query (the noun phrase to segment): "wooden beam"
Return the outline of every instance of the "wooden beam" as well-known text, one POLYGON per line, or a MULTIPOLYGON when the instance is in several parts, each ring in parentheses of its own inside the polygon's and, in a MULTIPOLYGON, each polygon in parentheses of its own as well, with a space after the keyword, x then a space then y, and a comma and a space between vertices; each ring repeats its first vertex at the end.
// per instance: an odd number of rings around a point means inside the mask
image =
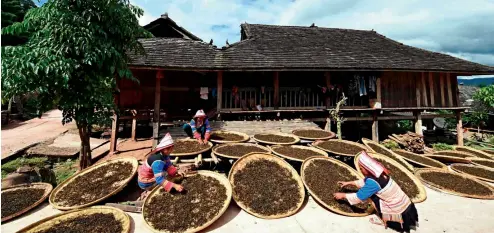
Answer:
POLYGON ((460 93, 458 84, 457 77, 455 74, 452 78, 453 78, 453 82, 455 83, 455 92, 456 106, 454 107, 461 107, 462 105, 459 97, 460 93))
POLYGON ((372 131, 372 140, 376 142, 379 142, 379 138, 378 125, 379 121, 378 120, 377 112, 376 110, 373 114, 372 131))
POLYGON ((423 135, 422 128, 422 117, 421 112, 414 112, 415 120, 414 119, 415 127, 415 133, 421 135, 423 135))
POLYGON ((376 81, 376 98, 379 103, 381 103, 381 107, 385 107, 384 106, 382 102, 382 96, 381 81, 381 77, 378 77, 376 81))
POLYGON ((117 141, 118 137, 119 119, 118 115, 115 111, 112 118, 112 127, 110 143, 110 148, 109 153, 110 155, 116 153, 117 151, 117 141))
POLYGON ((457 142, 458 146, 462 146, 464 145, 463 140, 463 134, 462 117, 462 112, 460 111, 456 111, 457 129, 457 142))
POLYGON ((434 90, 434 86, 433 73, 429 72, 429 86, 430 94, 431 106, 435 106, 434 90))
POLYGON ((428 100, 427 96, 426 85, 425 72, 421 72, 421 78, 422 92, 423 102, 423 106, 427 107, 428 105, 428 100))
MULTIPOLYGON (((328 89, 325 91, 329 92, 330 91, 329 88, 331 84, 331 81, 330 72, 328 71, 324 73, 326 83, 326 87, 328 89)), ((327 108, 331 107, 331 100, 329 96, 330 95, 326 95, 326 106, 327 108)))
POLYGON ((218 71, 217 76, 217 112, 219 112, 221 110, 222 106, 222 102, 223 84, 223 71, 218 71))
POLYGON ((448 106, 452 107, 453 105, 453 97, 452 92, 451 77, 449 73, 447 73, 446 76, 446 81, 448 96, 448 106))
POLYGON ((164 72, 162 70, 158 70, 156 73, 155 90, 155 100, 154 104, 153 123, 153 149, 157 146, 159 138, 160 108, 161 88, 161 80, 164 76, 164 72))
POLYGON ((276 110, 279 106, 279 73, 280 72, 276 71, 274 73, 273 82, 274 80, 273 86, 274 84, 274 107, 276 110))
POLYGON ((415 84, 416 88, 416 105, 417 107, 421 107, 421 99, 422 101, 421 92, 421 79, 422 81, 421 77, 417 76, 415 84))
POLYGON ((444 83, 444 74, 442 73, 440 73, 440 86, 441 102, 441 106, 446 106, 445 98, 444 83))

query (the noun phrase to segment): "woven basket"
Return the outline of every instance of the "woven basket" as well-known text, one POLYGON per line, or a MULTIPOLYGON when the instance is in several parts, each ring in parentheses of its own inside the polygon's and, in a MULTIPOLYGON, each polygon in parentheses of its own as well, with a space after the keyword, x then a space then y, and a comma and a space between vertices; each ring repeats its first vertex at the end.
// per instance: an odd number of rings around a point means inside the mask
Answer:
POLYGON ((494 161, 491 160, 478 158, 472 158, 471 160, 472 164, 474 164, 478 166, 481 166, 494 169, 494 165, 493 166, 489 166, 483 165, 480 163, 478 162, 481 161, 487 161, 491 162, 492 161, 494 163, 494 161))
POLYGON ((494 199, 494 188, 486 183, 484 182, 463 174, 450 172, 451 171, 447 171, 440 169, 422 168, 424 169, 417 169, 416 173, 415 174, 426 186, 432 189, 445 193, 458 196, 471 198, 482 199, 494 199), (466 179, 468 179, 477 183, 491 190, 493 194, 486 196, 474 195, 461 193, 448 189, 446 189, 426 180, 422 178, 422 174, 434 171, 432 172, 438 172, 456 175, 461 176, 466 179))
POLYGON ((448 169, 447 165, 444 164, 436 160, 411 152, 403 150, 396 150, 395 153, 396 154, 400 156, 405 160, 413 164, 416 164, 422 167, 431 168, 436 168, 443 169, 447 170, 448 169), (431 162, 436 164, 441 167, 436 167, 423 163, 417 161, 401 155, 402 154, 397 153, 397 152, 409 154, 417 156, 419 156, 424 159, 427 160, 431 161, 431 162))
MULTIPOLYGON (((209 226, 222 216, 226 211, 230 203, 232 196, 232 188, 230 184, 228 179, 222 174, 216 172, 208 171, 198 171, 197 175, 207 176, 215 179, 218 181, 226 188, 227 196, 226 201, 225 199, 221 210, 212 219, 205 223, 200 226, 194 228, 190 228, 184 231, 184 233, 191 233, 200 231, 204 229, 209 226)), ((162 186, 156 186, 146 198, 144 203, 142 213, 143 211, 142 217, 145 223, 153 232, 158 232, 160 233, 165 232, 169 231, 161 231, 153 227, 152 224, 147 221, 144 217, 147 208, 152 198, 158 194, 160 189, 162 189, 162 186)), ((168 211, 164 209, 163 211, 168 211)))
POLYGON ((49 201, 52 206, 57 209, 62 210, 69 210, 81 208, 93 205, 119 192, 130 182, 137 172, 138 166, 139 165, 137 159, 130 157, 126 157, 124 158, 120 158, 109 160, 96 164, 81 171, 75 174, 57 186, 53 191, 49 197, 49 201), (88 173, 103 166, 107 165, 111 163, 116 163, 119 162, 130 162, 133 167, 132 174, 127 179, 123 181, 121 185, 113 191, 107 195, 91 202, 85 204, 73 206, 68 207, 59 205, 60 204, 55 201, 55 197, 58 192, 78 177, 83 176, 88 173))
POLYGON ((494 173, 494 169, 490 168, 486 168, 485 166, 480 166, 465 164, 451 164, 450 166, 453 171, 466 175, 470 176, 474 178, 488 182, 494 183, 494 179, 490 179, 483 177, 478 176, 462 171, 458 169, 458 167, 463 166, 475 167, 484 169, 490 171, 494 173))
MULTIPOLYGON (((210 150, 213 146, 214 145, 210 142, 208 142, 208 147, 205 149, 199 151, 183 153, 176 153, 172 152, 170 155, 170 156, 177 157, 181 157, 188 156, 197 155, 210 150)), ((198 143, 196 139, 184 138, 186 139, 179 139, 174 142, 177 143, 175 142, 185 141, 193 141, 198 143)))
POLYGON ((275 162, 281 166, 286 169, 292 174, 292 178, 296 180, 298 184, 298 187, 301 198, 294 209, 285 213, 280 214, 276 215, 265 215, 255 212, 250 208, 240 201, 234 191, 233 198, 240 207, 245 211, 250 214, 259 218, 266 219, 276 219, 290 216, 294 214, 301 208, 305 198, 305 192, 303 183, 300 177, 297 172, 290 164, 286 162, 282 159, 271 154, 255 153, 251 153, 244 156, 237 160, 233 165, 230 171, 228 178, 234 190, 235 190, 235 181, 234 177, 236 173, 243 169, 249 161, 256 161, 254 160, 264 159, 275 162))
MULTIPOLYGON (((354 154, 345 154, 330 150, 331 149, 326 149, 322 147, 319 146, 320 144, 326 142, 324 141, 317 141, 312 144, 312 145, 317 148, 330 153, 337 155, 354 157, 356 155, 354 154)), ((368 151, 368 148, 365 146, 361 144, 354 142, 345 140, 335 139, 331 139, 331 141, 334 141, 352 146, 358 147, 362 149, 364 151, 368 151)))
POLYGON ((264 134, 257 134, 252 137, 254 140, 260 143, 271 145, 292 145, 297 143, 301 140, 298 137, 290 134, 276 133, 268 133, 264 134), (294 138, 292 142, 284 143, 273 142, 261 140, 256 138, 256 135, 276 135, 281 136, 294 138))
POLYGON ((368 139, 362 138, 362 141, 364 144, 368 149, 368 150, 373 152, 378 153, 377 151, 374 151, 370 145, 375 145, 389 153, 390 155, 381 154, 383 155, 391 158, 392 159, 399 161, 405 165, 408 170, 413 172, 414 171, 414 167, 410 164, 402 157, 385 147, 381 145, 380 144, 368 139))
MULTIPOLYGON (((272 153, 281 157, 288 160, 300 162, 304 162, 304 160, 291 157, 287 155, 276 152, 276 148, 282 147, 284 147, 280 145, 276 145, 274 146, 269 146, 269 148, 272 152, 272 153)), ((297 145, 289 145, 289 147, 297 148, 299 149, 310 150, 316 153, 326 157, 328 156, 327 152, 324 151, 313 147, 297 145)))
POLYGON ((227 133, 230 134, 235 134, 243 137, 243 139, 241 140, 233 141, 219 140, 211 139, 210 141, 214 142, 215 143, 221 144, 228 143, 238 143, 245 142, 250 140, 250 138, 247 134, 239 132, 233 131, 224 131, 220 130, 222 131, 213 131, 211 136, 213 136, 215 134, 227 133))
POLYGON ((456 151, 465 152, 471 154, 471 155, 479 158, 488 159, 494 160, 494 156, 490 154, 480 150, 475 149, 471 147, 465 146, 456 146, 455 149, 456 151))
MULTIPOLYGON (((392 159, 386 156, 379 154, 370 152, 369 155, 374 158, 378 158, 384 160, 388 163, 389 163, 398 168, 403 172, 414 182, 416 186, 419 191, 419 193, 416 197, 412 198, 410 198, 413 203, 420 203, 426 200, 427 197, 425 189, 423 185, 420 180, 415 177, 415 175, 403 166, 392 159)), ((359 155, 356 155, 354 159, 354 163, 356 168, 358 172, 362 174, 362 170, 361 172, 360 167, 358 164, 358 159, 359 155)), ((393 172, 391 169, 391 176, 393 172)))
POLYGON ((29 189, 31 188, 44 189, 44 193, 42 197, 37 201, 31 205, 19 211, 18 212, 5 217, 1 218, 1 222, 3 223, 6 221, 10 220, 23 214, 36 207, 47 199, 51 192, 53 188, 51 184, 47 183, 33 183, 29 184, 21 184, 13 186, 6 188, 1 191, 2 195, 7 192, 22 189, 29 189))
POLYGON ((219 153, 218 150, 220 148, 235 145, 242 145, 256 147, 266 151, 266 153, 271 153, 271 150, 268 148, 267 147, 251 143, 230 143, 228 144, 223 144, 215 146, 212 150, 215 155, 226 158, 237 159, 241 157, 233 156, 225 154, 219 153))
POLYGON ((119 209, 113 207, 105 206, 95 206, 89 208, 74 210, 54 215, 41 220, 30 225, 24 228, 16 233, 30 233, 37 232, 48 229, 53 226, 63 221, 72 219, 79 216, 99 213, 106 214, 113 214, 116 219, 121 222, 122 229, 121 233, 130 233, 131 229, 131 221, 129 217, 126 213, 119 209))
POLYGON ((472 159, 468 158, 462 158, 450 156, 442 155, 429 154, 425 154, 424 156, 429 158, 443 162, 450 163, 470 163, 472 159))
MULTIPOLYGON (((308 166, 313 162, 319 160, 323 160, 328 161, 341 167, 343 167, 356 176, 360 179, 362 179, 365 177, 359 173, 355 170, 346 164, 342 162, 332 158, 326 157, 310 157, 303 162, 301 168, 301 176, 304 184, 310 194, 319 204, 333 212, 346 216, 357 217, 365 216, 370 215, 374 208, 370 208, 367 213, 351 213, 345 212, 339 209, 329 205, 322 201, 320 197, 316 195, 314 191, 310 187, 307 183, 305 179, 305 173, 308 166)), ((326 195, 332 195, 331 193, 326 195)), ((336 183, 332 185, 337 185, 336 183)))
POLYGON ((442 151, 437 151, 431 154, 435 155, 439 155, 452 157, 456 157, 458 156, 453 156, 447 154, 453 154, 465 156, 460 158, 475 158, 475 156, 470 153, 463 152, 459 151, 449 150, 444 150, 442 151))
POLYGON ((312 141, 319 140, 326 140, 334 138, 337 135, 334 132, 317 129, 309 128, 305 128, 307 129, 301 129, 293 130, 292 133, 293 134, 301 139, 308 140, 314 140, 312 141), (325 137, 318 138, 304 137, 296 134, 299 132, 304 130, 319 131, 329 133, 329 135, 325 137))

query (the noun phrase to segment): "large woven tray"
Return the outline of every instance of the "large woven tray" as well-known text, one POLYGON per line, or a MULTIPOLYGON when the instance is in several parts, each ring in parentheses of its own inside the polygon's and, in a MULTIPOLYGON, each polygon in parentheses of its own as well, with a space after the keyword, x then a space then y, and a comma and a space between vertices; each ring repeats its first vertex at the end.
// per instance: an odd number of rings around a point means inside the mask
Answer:
MULTIPOLYGON (((330 153, 338 155, 354 157, 356 155, 354 154, 345 154, 337 152, 327 149, 321 147, 318 145, 326 141, 317 141, 312 144, 312 145, 317 148, 330 153)), ((354 142, 345 140, 335 139, 331 139, 331 141, 338 141, 338 142, 350 145, 356 146, 362 148, 363 151, 368 151, 368 148, 365 146, 361 144, 354 142)))
POLYGON ((410 164, 402 157, 385 147, 371 140, 364 138, 362 138, 362 141, 369 151, 373 152, 378 153, 378 152, 372 149, 369 145, 371 144, 377 146, 386 151, 390 153, 393 157, 393 158, 390 157, 392 156, 381 154, 383 155, 391 158, 391 159, 398 160, 404 164, 408 170, 413 172, 414 171, 414 167, 410 164))
POLYGON ((271 154, 255 153, 251 153, 244 156, 237 160, 233 165, 230 171, 228 178, 234 190, 235 184, 234 176, 238 172, 244 168, 246 164, 252 161, 263 159, 269 160, 275 162, 284 168, 290 171, 292 178, 296 180, 298 184, 299 188, 299 192, 301 197, 297 204, 296 208, 291 211, 284 213, 276 215, 265 215, 257 213, 252 210, 247 206, 243 203, 239 201, 234 191, 233 198, 240 207, 247 212, 252 215, 260 218, 267 219, 275 219, 280 218, 287 217, 294 214, 301 208, 305 198, 305 192, 303 183, 300 177, 297 172, 290 164, 286 162, 282 159, 275 156, 271 154))
POLYGON ((479 158, 490 159, 494 160, 494 156, 486 152, 472 148, 473 147, 463 146, 455 146, 455 150, 458 151, 466 152, 471 154, 474 156, 479 158), (481 156, 477 155, 479 154, 483 155, 481 156))
MULTIPOLYGON (((448 169, 447 165, 444 164, 434 159, 431 159, 431 158, 416 154, 415 153, 403 150, 396 150, 402 153, 406 153, 415 155, 420 156, 424 159, 429 160, 441 166, 442 167, 438 169, 443 169, 447 170, 448 169)), ((395 153, 400 156, 405 160, 413 164, 417 164, 417 165, 428 168, 439 168, 427 164, 421 163, 417 161, 400 155, 401 154, 395 153)))
POLYGON ((484 182, 463 174, 459 173, 454 173, 452 174, 458 175, 471 180, 478 183, 492 191, 492 194, 488 196, 483 196, 467 194, 461 193, 451 190, 440 187, 437 185, 422 178, 421 175, 425 173, 433 171, 435 172, 448 173, 452 173, 452 172, 439 169, 424 168, 422 169, 417 169, 416 173, 415 173, 418 178, 428 187, 437 191, 453 195, 464 197, 480 199, 494 199, 494 188, 486 183, 484 182))
POLYGON ((240 157, 219 153, 217 150, 220 148, 233 145, 243 145, 255 147, 265 150, 266 153, 271 153, 271 150, 267 147, 256 144, 250 143, 227 143, 229 144, 224 144, 215 146, 212 150, 215 155, 226 158, 236 159, 240 158, 240 157))
POLYGON ((60 222, 74 218, 79 216, 99 213, 108 214, 113 214, 116 219, 121 222, 122 229, 121 233, 130 233, 131 229, 131 221, 129 217, 126 213, 119 209, 113 207, 105 206, 95 206, 89 208, 74 210, 54 215, 41 220, 30 225, 24 228, 16 233, 29 233, 41 231, 47 229, 60 222))
POLYGON ((494 166, 492 167, 484 165, 483 166, 480 162, 479 164, 478 161, 492 161, 492 160, 477 158, 472 158, 471 160, 472 164, 476 164, 475 165, 489 168, 493 168, 494 170, 494 166))
POLYGON ((281 133, 264 133, 260 134, 257 134, 252 137, 255 141, 265 144, 274 145, 290 145, 298 143, 300 140, 300 138, 294 135, 281 133), (260 140, 255 137, 257 135, 266 135, 269 134, 282 136, 294 138, 292 142, 284 143, 271 142, 267 141, 260 140))
MULTIPOLYGON (((215 215, 212 219, 200 226, 195 228, 189 228, 183 232, 190 233, 197 232, 202 230, 209 226, 222 216, 226 211, 230 203, 232 196, 232 188, 229 181, 225 175, 215 172, 210 171, 206 171, 200 170, 196 175, 208 176, 217 180, 226 188, 227 195, 227 199, 225 200, 221 209, 216 216, 215 215)), ((144 218, 144 214, 146 211, 148 205, 152 198, 157 195, 162 186, 156 186, 151 192, 146 199, 143 205, 142 216, 147 227, 148 227, 154 232, 169 232, 167 231, 161 231, 153 227, 151 223, 150 223, 144 218)), ((165 208, 163 211, 167 211, 165 208)), ((162 220, 166 222, 166 219, 162 220)))
POLYGON ((244 137, 242 138, 244 139, 235 141, 219 140, 211 139, 210 141, 214 142, 215 143, 221 144, 226 143, 238 143, 245 142, 250 140, 250 138, 247 134, 239 132, 233 131, 226 131, 220 130, 222 131, 213 131, 212 135, 214 135, 216 133, 225 133, 234 134, 244 137))
MULTIPOLYGON (((208 147, 205 149, 198 151, 191 152, 185 153, 175 153, 173 152, 169 155, 172 156, 177 157, 186 156, 197 155, 210 150, 213 146, 214 145, 210 142, 208 142, 208 147)), ((198 143, 196 139, 184 138, 186 139, 180 139, 176 140, 176 142, 181 141, 193 141, 198 143)))
POLYGON ((123 158, 119 158, 110 160, 100 163, 96 164, 77 173, 72 176, 60 184, 54 189, 49 198, 49 202, 54 208, 62 210, 69 210, 81 208, 93 205, 121 191, 132 179, 135 175, 137 171, 139 165, 137 159, 129 157, 125 157, 123 158), (55 197, 57 193, 67 185, 73 181, 78 177, 83 176, 89 172, 111 163, 116 163, 118 162, 130 162, 133 167, 132 175, 128 177, 125 181, 123 181, 121 185, 113 191, 107 195, 91 202, 81 205, 72 206, 68 207, 66 206, 62 206, 55 202, 55 197))
POLYGON ((429 158, 437 160, 442 162, 451 163, 470 163, 472 159, 468 158, 463 158, 450 156, 442 155, 429 154, 425 154, 424 156, 429 158))
MULTIPOLYGON (((417 187, 419 191, 418 197, 410 198, 413 203, 420 203, 426 200, 427 196, 426 191, 421 181, 411 172, 403 166, 392 159, 386 156, 380 154, 374 153, 369 152, 368 154, 372 157, 382 159, 398 168, 403 172, 414 182, 417 187)), ((360 167, 358 164, 358 159, 359 155, 356 155, 354 159, 354 163, 357 170, 361 175, 362 174, 362 170, 361 172, 360 167)), ((392 176, 393 171, 390 171, 392 176)))
MULTIPOLYGON (((302 149, 310 150, 322 156, 328 157, 327 151, 326 153, 325 151, 312 147, 308 146, 296 145, 289 145, 289 147, 297 148, 302 149)), ((276 152, 275 149, 279 147, 284 147, 281 145, 276 145, 274 146, 269 146, 273 154, 277 155, 285 159, 300 162, 304 162, 304 160, 291 157, 287 155, 276 152)))
MULTIPOLYGON (((332 158, 326 157, 310 157, 303 162, 301 168, 301 175, 304 185, 307 189, 310 194, 319 204, 333 212, 343 215, 347 216, 356 217, 366 216, 370 214, 373 209, 371 208, 368 212, 364 213, 350 213, 342 211, 339 209, 332 206, 328 205, 321 200, 319 196, 317 196, 309 186, 306 181, 305 178, 305 172, 308 166, 309 165, 313 162, 317 160, 326 160, 341 167, 344 167, 354 175, 363 180, 364 176, 346 164, 338 160, 332 158)), ((326 194, 329 195, 333 195, 331 192, 330 194, 326 194)))
POLYGON ((459 173, 476 178, 477 179, 482 180, 488 182, 494 183, 494 180, 482 177, 477 176, 469 173, 464 172, 458 169, 457 166, 463 166, 478 167, 482 168, 486 170, 489 170, 494 172, 494 169, 483 166, 479 166, 467 164, 451 164, 450 166, 452 170, 458 173, 459 173))
POLYGON ((315 141, 316 140, 326 140, 334 138, 337 135, 334 132, 322 130, 321 129, 305 128, 303 129, 297 129, 292 131, 292 135, 293 134, 301 139, 307 140, 311 140, 315 141), (317 138, 305 137, 297 135, 297 132, 302 131, 304 130, 322 131, 325 132, 330 133, 330 135, 326 137, 317 138))
POLYGON ((44 193, 42 197, 36 202, 30 206, 18 212, 8 216, 1 218, 2 223, 9 220, 19 216, 23 214, 36 207, 47 199, 53 188, 51 184, 47 183, 32 183, 30 184, 22 184, 13 186, 6 188, 1 191, 2 195, 6 192, 22 189, 28 189, 33 188, 44 189, 44 193))

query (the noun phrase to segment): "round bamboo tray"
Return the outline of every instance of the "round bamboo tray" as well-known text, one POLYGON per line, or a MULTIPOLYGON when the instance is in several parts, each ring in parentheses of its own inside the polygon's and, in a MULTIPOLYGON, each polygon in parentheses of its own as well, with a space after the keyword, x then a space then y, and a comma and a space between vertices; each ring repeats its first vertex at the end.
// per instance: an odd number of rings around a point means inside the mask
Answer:
POLYGON ((494 170, 494 161, 486 159, 476 158, 472 158, 471 160, 472 164, 476 164, 475 165, 489 168, 493 168, 494 170), (479 161, 485 161, 492 162, 493 164, 493 166, 492 167, 487 165, 482 165, 484 164, 479 163, 479 161))
POLYGON ((463 158, 450 156, 442 155, 429 154, 425 154, 424 156, 429 158, 437 160, 442 162, 451 163, 470 163, 472 159, 468 158, 463 158))
POLYGON ((451 172, 440 169, 422 168, 424 169, 417 169, 416 173, 415 173, 418 178, 428 187, 437 191, 453 195, 464 197, 480 199, 494 199, 494 187, 491 186, 484 182, 463 174, 459 173, 455 173, 451 172), (492 195, 484 196, 468 194, 460 193, 453 190, 447 189, 439 186, 422 178, 422 174, 427 173, 430 172, 438 172, 450 174, 457 175, 475 182, 487 188, 492 191, 492 195))
POLYGON ((494 158, 494 150, 492 149, 483 149, 482 151, 486 153, 492 155, 490 156, 494 158))
POLYGON ((209 140, 215 143, 221 144, 228 143, 238 143, 245 142, 250 140, 250 138, 247 134, 239 132, 233 131, 225 131, 221 130, 219 131, 213 131, 212 136, 217 133, 225 133, 234 134, 244 137, 242 138, 244 139, 235 141, 219 140, 211 139, 209 140))
POLYGON ((438 155, 454 157, 463 158, 475 158, 475 156, 470 153, 458 151, 450 150, 445 150, 441 151, 437 151, 431 154, 436 155, 438 155), (461 155, 465 157, 461 157, 449 155, 447 155, 452 153, 452 154, 461 155))
POLYGON ((379 153, 380 154, 391 158, 392 159, 397 160, 403 163, 409 171, 414 171, 414 167, 410 164, 402 157, 385 147, 371 140, 364 138, 362 138, 362 141, 367 148, 372 152, 378 153, 377 151, 373 150, 370 146, 370 144, 377 146, 384 150, 392 155, 392 156, 387 155, 379 153))
MULTIPOLYGON (((269 148, 272 152, 272 153, 281 157, 288 160, 300 162, 304 162, 304 160, 296 158, 291 157, 289 156, 275 151, 276 148, 283 147, 282 145, 276 145, 274 146, 269 146, 269 148)), ((328 156, 327 152, 324 151, 313 147, 297 145, 290 145, 287 147, 291 147, 301 149, 310 150, 322 156, 328 157, 328 156)))
MULTIPOLYGON (((200 231, 204 229, 209 226, 222 216, 226 211, 230 203, 232 196, 232 188, 228 179, 222 174, 215 172, 202 170, 193 175, 198 175, 207 176, 215 179, 221 183, 226 189, 227 195, 227 199, 225 200, 221 209, 216 216, 215 216, 210 220, 202 225, 194 228, 190 228, 182 232, 191 233, 200 231)), ((147 221, 144 217, 148 205, 152 198, 157 195, 159 191, 162 187, 157 185, 146 198, 143 206, 142 213, 142 217, 147 226, 154 232, 161 233, 169 231, 161 231, 153 227, 152 224, 147 221)), ((166 209, 162 211, 167 211, 166 209)))
POLYGON ((14 218, 22 215, 23 214, 36 207, 47 199, 51 192, 53 188, 51 184, 47 183, 31 183, 29 184, 21 184, 13 186, 6 188, 1 191, 2 195, 7 192, 22 189, 28 189, 33 188, 44 189, 44 193, 42 197, 37 201, 31 205, 23 209, 18 212, 5 217, 1 218, 1 222, 4 223, 4 222, 14 218))
POLYGON ((480 150, 475 149, 471 147, 465 146, 456 146, 455 149, 456 151, 465 152, 470 154, 475 157, 494 160, 494 156, 490 154, 480 150))
MULTIPOLYGON (((210 142, 208 142, 208 147, 205 149, 193 152, 181 153, 176 153, 172 152, 170 155, 170 156, 179 157, 195 155, 197 155, 210 150, 213 146, 214 145, 210 142)), ((184 138, 186 139, 179 139, 174 142, 187 141, 193 141, 198 143, 196 139, 184 138)))
POLYGON ((97 213, 108 214, 113 214, 116 220, 120 221, 122 228, 121 233, 130 233, 131 229, 131 221, 129 217, 126 213, 119 209, 113 207, 105 206, 95 206, 87 208, 74 210, 54 215, 41 220, 30 225, 24 228, 16 233, 31 233, 46 230, 59 223, 68 220, 84 215, 97 214, 97 213))
POLYGON ((85 169, 75 174, 57 186, 49 196, 49 201, 52 206, 57 209, 62 210, 71 210, 85 207, 93 205, 121 191, 132 179, 135 175, 137 171, 139 165, 137 159, 129 157, 123 157, 125 158, 120 158, 104 161, 106 162, 99 163, 85 169), (94 170, 111 163, 116 163, 118 162, 129 162, 133 165, 132 175, 127 178, 126 180, 122 181, 120 185, 113 191, 107 195, 88 203, 80 205, 72 206, 63 206, 56 202, 55 197, 58 192, 78 177, 82 176, 94 170))
POLYGON ((300 138, 296 136, 288 134, 278 133, 264 133, 262 134, 257 134, 252 137, 254 140, 260 143, 271 145, 292 145, 298 143, 300 140, 300 138), (256 135, 275 135, 289 137, 293 138, 293 141, 291 142, 285 143, 281 143, 266 141, 261 140, 256 138, 256 135))
POLYGON ((294 214, 301 208, 305 198, 305 192, 303 183, 300 177, 295 169, 288 163, 282 159, 271 154, 255 153, 251 153, 244 156, 239 159, 232 165, 228 178, 234 190, 235 186, 235 181, 234 177, 236 173, 243 169, 249 161, 256 161, 254 160, 264 159, 275 162, 281 166, 285 169, 289 170, 292 175, 292 178, 296 180, 298 184, 298 187, 301 198, 294 209, 285 213, 280 214, 276 215, 265 215, 255 212, 238 199, 234 191, 233 194, 233 198, 240 207, 245 211, 250 214, 259 218, 266 219, 276 219, 280 218, 287 217, 294 214))
POLYGON ((483 177, 478 176, 462 171, 457 168, 457 167, 464 166, 475 167, 484 169, 490 171, 494 173, 494 169, 490 168, 487 168, 484 166, 479 167, 479 166, 467 164, 451 164, 450 166, 452 170, 458 173, 459 173, 476 178, 477 179, 482 180, 488 182, 494 183, 494 179, 490 179, 483 177))
MULTIPOLYGON (((345 154, 333 151, 319 146, 319 144, 326 142, 327 141, 317 141, 312 144, 312 145, 317 148, 330 153, 343 156, 348 156, 353 157, 356 155, 354 154, 345 154)), ((362 149, 364 151, 368 151, 368 148, 365 146, 361 144, 355 142, 344 140, 336 139, 332 139, 329 141, 337 141, 337 142, 349 145, 358 147, 362 149)))
POLYGON ((250 143, 231 143, 227 144, 224 144, 215 146, 212 150, 214 154, 221 157, 234 159, 238 159, 242 156, 238 157, 220 153, 218 151, 219 148, 235 145, 240 145, 256 147, 260 149, 265 150, 266 153, 271 153, 271 150, 267 147, 256 144, 250 143))
POLYGON ((415 154, 415 153, 403 150, 398 150, 394 151, 396 154, 400 156, 405 160, 409 162, 409 163, 416 164, 422 167, 431 168, 445 169, 446 170, 448 169, 447 165, 444 164, 438 161, 421 155, 415 154), (424 159, 436 164, 441 167, 436 167, 423 163, 417 161, 401 155, 397 153, 396 152, 411 154, 414 155, 419 156, 424 159))
MULTIPOLYGON (((316 195, 314 191, 310 188, 305 179, 305 172, 308 166, 313 162, 317 160, 325 160, 337 165, 345 168, 360 179, 365 177, 359 173, 351 167, 344 163, 333 158, 325 157, 310 157, 303 162, 301 168, 301 177, 304 184, 311 196, 321 205, 327 209, 338 214, 347 216, 356 217, 360 217, 370 215, 373 209, 374 208, 370 208, 367 213, 350 213, 342 211, 339 209, 329 205, 322 201, 320 197, 316 195)), ((331 193, 326 195, 332 195, 331 193)))
POLYGON ((326 140, 334 138, 337 135, 333 132, 319 129, 305 128, 307 129, 297 129, 292 131, 292 134, 300 138, 300 139, 316 141, 314 140, 326 140), (325 137, 315 138, 308 137, 304 137, 299 135, 297 135, 297 132, 303 131, 306 130, 319 131, 329 133, 329 135, 325 137))
MULTIPOLYGON (((421 181, 411 172, 403 166, 392 159, 386 156, 379 154, 370 152, 369 155, 374 158, 378 158, 386 161, 386 162, 391 164, 398 168, 403 172, 414 182, 416 186, 419 191, 419 193, 416 197, 410 198, 413 203, 420 203, 426 200, 427 196, 426 191, 421 181)), ((356 155, 354 159, 354 163, 357 170, 361 175, 362 174, 362 170, 361 172, 360 167, 358 164, 358 159, 359 155, 356 155)), ((390 171, 392 176, 393 171, 390 171)))

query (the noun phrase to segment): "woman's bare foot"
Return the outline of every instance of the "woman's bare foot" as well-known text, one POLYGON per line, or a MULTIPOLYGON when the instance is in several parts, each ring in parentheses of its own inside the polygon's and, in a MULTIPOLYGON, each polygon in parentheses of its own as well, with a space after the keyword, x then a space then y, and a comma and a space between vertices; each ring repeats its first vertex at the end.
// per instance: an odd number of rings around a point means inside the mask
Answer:
POLYGON ((145 191, 142 193, 141 194, 137 201, 144 201, 147 196, 148 196, 150 192, 149 191, 145 191))
POLYGON ((374 217, 374 216, 370 218, 369 221, 371 223, 377 225, 384 225, 384 224, 381 219, 377 218, 379 217, 374 217))

